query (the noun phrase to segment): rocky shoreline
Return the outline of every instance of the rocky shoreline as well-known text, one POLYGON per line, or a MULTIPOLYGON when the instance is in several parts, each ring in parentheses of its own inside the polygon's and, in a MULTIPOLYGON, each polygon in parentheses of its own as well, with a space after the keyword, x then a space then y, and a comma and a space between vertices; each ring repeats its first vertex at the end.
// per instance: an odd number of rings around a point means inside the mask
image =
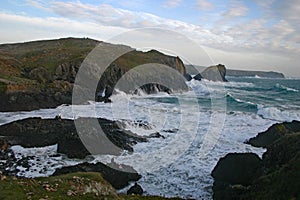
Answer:
POLYGON ((276 199, 299 199, 300 195, 299 191, 300 185, 300 121, 294 121, 272 125, 267 131, 260 133, 255 137, 248 140, 247 143, 256 147, 262 147, 268 149, 263 155, 261 160, 256 154, 250 153, 231 153, 220 159, 212 173, 214 179, 213 192, 213 198, 217 200, 222 199, 276 199))
MULTIPOLYGON (((74 120, 62 119, 58 116, 54 119, 30 118, 13 122, 0 126, 0 170, 2 175, 9 176, 19 176, 20 168, 24 171, 31 171, 35 173, 41 173, 34 170, 35 166, 32 161, 40 159, 33 155, 29 156, 23 155, 16 155, 11 147, 17 145, 28 148, 44 147, 52 145, 57 145, 57 151, 55 155, 47 155, 50 157, 60 157, 64 155, 70 158, 83 160, 91 154, 82 142, 76 130, 74 120)), ((116 189, 121 189, 127 186, 132 182, 138 181, 141 177, 132 167, 119 164, 112 162, 106 165, 100 162, 94 163, 82 162, 76 165, 57 168, 53 176, 78 172, 97 172, 116 189)), ((99 118, 98 121, 105 135, 120 151, 116 151, 105 144, 100 144, 102 152, 96 154, 106 154, 117 155, 124 151, 133 152, 133 145, 141 142, 147 142, 148 138, 164 138, 158 133, 154 133, 147 136, 139 136, 129 131, 125 130, 123 122, 110 120, 99 118)), ((145 124, 141 121, 138 121, 134 124, 147 130, 149 125, 145 124)), ((76 120, 88 125, 90 118, 81 118, 76 120)), ((45 167, 48 164, 44 163, 45 167)))

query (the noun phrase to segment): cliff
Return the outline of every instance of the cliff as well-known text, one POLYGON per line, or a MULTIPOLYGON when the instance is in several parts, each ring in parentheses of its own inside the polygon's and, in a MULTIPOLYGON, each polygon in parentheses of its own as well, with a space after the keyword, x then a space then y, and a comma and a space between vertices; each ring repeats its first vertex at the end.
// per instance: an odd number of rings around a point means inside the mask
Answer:
MULTIPOLYGON (((118 45, 110 44, 86 38, 63 38, 65 39, 37 41, 13 44, 4 44, 0 45, 0 111, 7 111, 30 110, 53 107, 63 104, 70 104, 72 100, 72 94, 75 78, 80 67, 84 60, 92 50, 100 44, 105 44, 118 48, 124 45, 118 45)), ((111 63, 102 76, 99 82, 95 97, 99 94, 105 91, 105 100, 111 95, 116 84, 123 75, 135 67, 143 64, 152 63, 166 65, 173 69, 177 70, 179 74, 185 75, 186 71, 184 64, 179 57, 168 56, 159 52, 154 50, 147 52, 143 52, 137 51, 128 47, 131 51, 123 55, 111 63)), ((172 92, 175 87, 170 89, 158 84, 150 82, 149 84, 140 87, 147 93, 158 91, 172 92)), ((151 74, 162 79, 167 79, 169 78, 158 74, 151 74)), ((184 86, 178 90, 188 90, 184 86)), ((171 78, 170 83, 175 80, 171 78)), ((184 81, 180 81, 183 86, 184 81)), ((136 92, 134 91, 125 91, 128 92, 136 92)))
POLYGON ((278 72, 274 72, 270 71, 271 72, 259 71, 252 71, 236 70, 232 70, 228 69, 227 72, 227 76, 242 77, 254 77, 271 78, 285 78, 284 74, 278 72))

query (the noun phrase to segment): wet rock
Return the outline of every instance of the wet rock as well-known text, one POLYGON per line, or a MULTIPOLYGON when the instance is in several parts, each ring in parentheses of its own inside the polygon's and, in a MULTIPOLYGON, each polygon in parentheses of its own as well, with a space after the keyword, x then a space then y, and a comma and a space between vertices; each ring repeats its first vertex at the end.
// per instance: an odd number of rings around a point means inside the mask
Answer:
POLYGON ((201 81, 203 77, 202 76, 200 73, 198 74, 197 75, 192 78, 199 81, 201 81))
POLYGON ((260 133, 256 136, 248 140, 246 143, 256 147, 262 147, 266 148, 267 147, 274 142, 285 135, 300 131, 300 122, 298 121, 294 121, 290 122, 278 123, 273 125, 265 131, 260 133))
POLYGON ((88 155, 93 154, 109 154, 118 155, 124 150, 131 152, 133 151, 133 145, 139 142, 146 142, 147 138, 139 136, 119 127, 118 123, 110 120, 98 118, 100 119, 84 118, 76 119, 76 128, 73 120, 62 119, 58 118, 54 119, 28 118, 0 126, 0 136, 3 136, 11 145, 20 145, 24 147, 43 147, 58 144, 58 153, 62 153, 71 158, 83 158, 88 155), (99 123, 102 131, 94 129, 88 129, 85 127, 93 127, 94 123, 99 123), (80 128, 81 132, 78 134, 77 129, 80 128), (89 149, 85 148, 87 144, 89 149))
POLYGON ((193 79, 191 75, 187 73, 185 73, 184 76, 187 81, 191 81, 193 79))
POLYGON ((150 138, 160 138, 165 139, 165 137, 158 132, 154 133, 153 133, 148 136, 150 138))
POLYGON ((144 191, 143 190, 141 186, 136 183, 135 182, 134 186, 133 186, 127 191, 127 195, 130 195, 134 194, 138 195, 142 195, 144 191))
POLYGON ((174 133, 178 132, 179 129, 175 128, 174 129, 170 129, 164 130, 162 131, 169 133, 174 133))

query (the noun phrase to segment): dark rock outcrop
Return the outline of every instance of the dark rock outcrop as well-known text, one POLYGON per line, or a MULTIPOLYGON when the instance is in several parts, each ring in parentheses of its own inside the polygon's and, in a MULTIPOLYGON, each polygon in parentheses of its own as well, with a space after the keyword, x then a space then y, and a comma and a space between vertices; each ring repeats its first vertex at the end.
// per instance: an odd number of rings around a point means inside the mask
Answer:
POLYGON ((73 166, 64 167, 55 171, 53 175, 55 176, 65 174, 77 172, 98 172, 102 174, 103 178, 107 181, 116 189, 121 189, 129 185, 129 182, 134 181, 138 181, 141 177, 131 166, 122 165, 123 170, 125 168, 127 169, 124 171, 118 170, 114 167, 112 168, 104 164, 100 163, 93 164, 89 163, 82 163, 77 165, 73 166))
POLYGON ((48 108, 54 108, 60 105, 65 104, 71 104, 72 102, 72 91, 70 90, 66 91, 53 89, 44 89, 40 90, 40 89, 36 91, 21 91, 9 93, 0 93, 0 111, 4 112, 15 111, 28 111, 41 109, 48 108))
POLYGON ((206 79, 212 81, 227 82, 227 79, 225 78, 226 74, 226 69, 224 65, 220 64, 219 64, 215 66, 211 66, 207 68, 202 72, 198 74, 193 78, 197 80, 206 79))
POLYGON ((214 193, 213 195, 214 199, 233 199, 234 193, 234 188, 241 188, 243 189, 250 185, 256 178, 262 174, 262 162, 260 158, 256 154, 250 153, 231 153, 222 158, 221 158, 212 172, 212 176, 214 179, 213 189, 214 193))
POLYGON ((240 184, 246 186, 250 184, 251 184, 255 177, 261 175, 262 162, 261 160, 256 154, 252 153, 232 153, 228 154, 224 157, 220 159, 218 163, 212 172, 212 176, 213 176, 216 182, 221 182, 233 185, 238 184, 240 184))
MULTIPOLYGON (((73 120, 61 119, 58 118, 54 119, 28 118, 30 119, 26 119, 17 121, 0 126, 0 136, 6 139, 9 144, 14 145, 20 145, 24 147, 40 147, 58 144, 58 152, 66 155, 71 158, 83 158, 88 155, 89 155, 91 150, 93 154, 112 154, 117 155, 123 150, 133 151, 133 145, 139 142, 146 142, 147 138, 138 136, 128 131, 120 129, 118 123, 116 122, 105 119, 95 119, 100 125, 105 135, 96 131, 89 130, 81 131, 80 137, 78 133, 73 120), (86 146, 83 143, 82 139, 84 139, 85 144, 88 144, 91 149, 86 150, 86 146), (100 146, 94 150, 92 145, 100 146)), ((90 118, 80 118, 77 122, 77 127, 82 125, 85 126, 92 126, 90 118)))
POLYGON ((220 159, 212 174, 215 180, 213 188, 214 195, 214 199, 286 199, 296 199, 300 198, 300 193, 298 188, 300 187, 300 141, 299 122, 295 121, 287 123, 275 124, 266 131, 258 135, 254 144, 258 146, 263 146, 267 148, 267 151, 263 154, 263 158, 259 165, 255 162, 246 164, 245 162, 239 162, 249 158, 249 154, 239 153, 240 161, 235 160, 233 154, 229 154, 224 158, 220 159), (249 171, 248 168, 255 168, 257 165, 257 170, 249 171), (233 178, 237 176, 239 178, 233 178))
POLYGON ((184 76, 187 81, 191 81, 193 79, 191 75, 187 73, 185 74, 184 75, 184 76))
POLYGON ((136 183, 127 191, 127 195, 132 195, 133 194, 138 195, 142 195, 144 191, 143 190, 141 186, 136 183))
POLYGON ((289 134, 300 131, 300 122, 298 121, 293 121, 291 122, 287 122, 275 124, 273 125, 267 130, 248 140, 246 143, 256 147, 262 147, 266 148, 267 147, 271 144, 273 143, 280 138, 288 134, 289 134))
POLYGON ((202 76, 200 73, 198 74, 197 75, 192 78, 199 81, 201 81, 203 77, 202 76))

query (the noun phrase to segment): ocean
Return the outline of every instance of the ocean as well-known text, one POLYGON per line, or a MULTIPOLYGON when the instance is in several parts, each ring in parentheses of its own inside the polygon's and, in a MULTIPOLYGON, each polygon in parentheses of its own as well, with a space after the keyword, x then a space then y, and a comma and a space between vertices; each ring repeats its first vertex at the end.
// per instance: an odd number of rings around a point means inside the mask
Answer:
MULTIPOLYGON (((264 131, 274 123, 296 120, 300 120, 300 79, 271 79, 255 77, 245 77, 241 78, 227 77, 229 81, 225 83, 193 80, 187 83, 191 90, 187 92, 170 94, 162 93, 147 95, 141 91, 136 95, 129 95, 119 91, 111 97, 113 103, 109 104, 92 102, 82 105, 71 106, 62 105, 54 109, 44 109, 28 112, 0 112, 0 124, 3 124, 30 117, 54 118, 57 114, 63 118, 72 119, 80 117, 99 117, 121 121, 125 124, 125 128, 139 135, 149 135, 158 131, 165 138, 153 138, 145 143, 139 143, 134 146, 134 153, 125 152, 120 156, 105 155, 88 158, 87 162, 95 162, 100 161, 108 164, 113 156, 116 162, 133 166, 143 177, 137 182, 144 188, 146 194, 173 197, 177 196, 185 198, 212 199, 212 190, 213 178, 209 175, 220 158, 231 152, 253 152, 261 156, 266 149, 252 147, 243 143, 248 139, 255 136, 260 132, 264 131), (141 122, 148 124, 147 128, 139 126, 134 122, 141 122)), ((56 168, 68 165, 74 165, 85 160, 69 159, 63 156, 53 157, 48 155, 55 154, 57 145, 48 147, 40 148, 25 148, 18 146, 13 147, 14 152, 29 155, 35 155, 38 159, 31 161, 36 163, 35 168, 28 171, 20 169, 19 175, 28 177, 47 176, 52 174, 56 168)), ((119 192, 126 192, 125 188, 119 192)))

